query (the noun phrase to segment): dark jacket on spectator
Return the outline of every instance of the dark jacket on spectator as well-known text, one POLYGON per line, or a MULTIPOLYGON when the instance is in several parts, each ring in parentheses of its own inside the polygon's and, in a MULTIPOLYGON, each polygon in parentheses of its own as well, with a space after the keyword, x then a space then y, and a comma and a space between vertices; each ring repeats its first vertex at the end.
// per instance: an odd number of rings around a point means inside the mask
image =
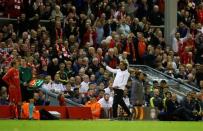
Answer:
POLYGON ((143 82, 136 79, 132 81, 131 94, 130 99, 130 103, 133 105, 139 105, 140 106, 144 104, 144 91, 143 82))
POLYGON ((159 12, 152 12, 149 16, 149 20, 153 26, 154 25, 159 26, 164 24, 163 19, 163 15, 159 12))
POLYGON ((52 80, 53 80, 56 73, 59 69, 59 65, 54 65, 52 62, 48 64, 48 66, 47 71, 49 75, 51 75, 52 80))
POLYGON ((114 55, 112 59, 108 54, 104 59, 104 60, 109 67, 110 65, 110 67, 115 69, 118 65, 119 63, 119 59, 115 56, 114 55))
POLYGON ((171 100, 166 100, 165 103, 166 108, 165 106, 165 112, 167 112, 169 114, 173 114, 180 106, 181 105, 177 102, 179 101, 175 101, 175 102, 171 100))

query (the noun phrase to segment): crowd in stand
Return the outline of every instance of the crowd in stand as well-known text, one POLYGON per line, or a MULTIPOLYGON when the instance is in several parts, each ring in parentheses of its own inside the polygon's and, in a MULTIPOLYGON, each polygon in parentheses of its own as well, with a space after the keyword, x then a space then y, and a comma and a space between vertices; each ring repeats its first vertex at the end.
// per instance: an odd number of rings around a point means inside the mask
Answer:
POLYGON ((159 119, 188 120, 197 120, 201 114, 201 109, 203 106, 203 75, 201 63, 203 64, 203 0, 178 0, 178 24, 176 29, 174 29, 172 46, 167 46, 164 40, 163 28, 159 26, 164 24, 164 0, 0 0, 0 17, 17 18, 16 22, 0 25, 0 90, 0 105, 5 105, 12 101, 7 93, 10 88, 6 88, 10 83, 5 81, 5 76, 12 64, 19 63, 19 72, 20 86, 23 102, 33 97, 35 105, 48 105, 49 101, 41 90, 28 90, 29 82, 33 79, 43 79, 44 81, 41 88, 58 94, 59 105, 65 105, 64 97, 86 106, 90 106, 93 112, 94 117, 99 119, 102 108, 108 109, 103 112, 108 112, 112 105, 114 91, 112 86, 115 75, 107 71, 103 63, 105 63, 112 68, 117 68, 120 61, 125 61, 128 65, 135 64, 144 64, 156 69, 195 87, 200 89, 200 92, 189 92, 183 101, 177 101, 176 94, 169 92, 168 88, 169 83, 164 80, 160 81, 154 81, 152 86, 147 81, 147 75, 137 69, 129 67, 130 77, 128 84, 125 89, 124 101, 129 108, 133 106, 142 106, 157 107, 160 112, 159 119), (47 20, 46 25, 40 24, 40 20, 47 20))

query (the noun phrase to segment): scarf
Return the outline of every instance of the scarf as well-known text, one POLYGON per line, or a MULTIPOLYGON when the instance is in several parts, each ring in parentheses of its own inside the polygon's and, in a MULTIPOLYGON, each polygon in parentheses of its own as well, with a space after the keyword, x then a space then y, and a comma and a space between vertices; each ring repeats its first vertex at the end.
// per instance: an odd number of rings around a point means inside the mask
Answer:
POLYGON ((129 42, 127 41, 125 50, 128 54, 129 56, 131 53, 132 50, 133 61, 134 60, 136 59, 135 50, 134 44, 131 42, 129 42))
POLYGON ((62 40, 63 36, 63 32, 61 28, 60 32, 60 36, 58 31, 56 28, 56 49, 58 53, 58 55, 60 55, 61 51, 64 57, 68 57, 68 53, 66 49, 62 43, 58 43, 61 38, 62 40))
POLYGON ((138 49, 139 57, 142 58, 144 54, 146 49, 146 45, 144 41, 145 40, 139 40, 138 45, 138 49))

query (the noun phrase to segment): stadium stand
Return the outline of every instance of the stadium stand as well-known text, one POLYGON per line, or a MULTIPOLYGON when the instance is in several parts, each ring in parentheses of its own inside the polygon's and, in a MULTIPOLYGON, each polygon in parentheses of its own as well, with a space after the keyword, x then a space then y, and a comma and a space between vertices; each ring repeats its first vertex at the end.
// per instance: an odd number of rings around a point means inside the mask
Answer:
MULTIPOLYGON (((0 0, 0 109, 5 110, 5 114, 0 112, 0 118, 11 118, 16 117, 20 118, 20 109, 23 101, 33 100, 36 107, 49 109, 53 108, 61 113, 64 110, 70 114, 62 114, 61 118, 84 119, 92 119, 92 114, 87 110, 87 114, 81 113, 92 96, 96 96, 97 102, 103 100, 101 108, 111 109, 114 93, 112 85, 115 75, 106 70, 104 63, 113 68, 117 68, 121 60, 129 64, 130 78, 125 89, 126 94, 124 100, 126 104, 134 114, 134 118, 141 119, 146 116, 135 114, 146 110, 148 115, 152 115, 150 119, 155 116, 161 120, 200 120, 203 115, 202 109, 203 107, 203 30, 202 26, 203 22, 203 0, 179 0, 177 4, 178 8, 177 21, 177 27, 173 33, 173 41, 170 47, 165 43, 163 31, 164 31, 164 0, 0 0), (15 99, 16 94, 11 92, 12 88, 20 88, 16 85, 20 86, 21 93, 17 93, 20 97, 22 94, 22 101, 15 99), (5 117, 6 113, 9 116, 8 107, 11 111, 12 117, 5 117), (109 94, 110 99, 104 98, 105 94, 109 94), (139 85, 140 89, 130 92, 139 85)), ((104 114, 100 113, 107 118, 111 118, 111 113, 104 114)), ((124 114, 121 109, 119 116, 124 114)))

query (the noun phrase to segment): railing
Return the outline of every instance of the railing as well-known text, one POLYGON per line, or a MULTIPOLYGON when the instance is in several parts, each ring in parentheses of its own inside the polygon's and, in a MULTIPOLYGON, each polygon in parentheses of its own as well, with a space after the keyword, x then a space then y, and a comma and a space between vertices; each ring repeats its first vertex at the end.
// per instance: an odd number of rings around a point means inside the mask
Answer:
MULTIPOLYGON (((3 24, 8 24, 8 22, 10 22, 17 23, 17 19, 13 18, 1 17, 0 18, 0 25, 3 24)), ((40 20, 39 22, 41 23, 39 24, 46 25, 52 21, 53 20, 40 20)), ((157 28, 164 29, 164 25, 157 26, 155 25, 150 25, 151 28, 157 28)))
MULTIPOLYGON (((58 95, 57 94, 42 88, 39 89, 44 92, 46 96, 46 100, 47 99, 49 98, 51 103, 49 104, 52 105, 59 105, 58 102, 57 97, 58 95)), ((68 106, 79 106, 80 107, 84 105, 80 104, 79 104, 69 99, 65 98, 65 101, 68 106)))
MULTIPOLYGON (((0 21, 12 21, 17 22, 17 19, 11 18, 6 18, 0 17, 0 21)), ((41 23, 47 23, 51 21, 52 20, 40 20, 41 23)))
MULTIPOLYGON (((7 24, 11 24, 9 23, 13 24, 17 24, 17 19, 11 18, 0 18, 0 26, 7 24)), ((54 21, 51 20, 41 20, 39 21, 40 25, 42 25, 46 27, 49 27, 49 24, 54 21)))
POLYGON ((148 66, 144 65, 130 65, 130 67, 134 67, 140 69, 147 74, 149 74, 148 78, 149 76, 150 78, 148 79, 154 80, 158 79, 160 80, 164 79, 164 80, 168 81, 169 86, 172 91, 177 93, 182 96, 186 94, 186 93, 190 91, 194 91, 198 92, 201 91, 197 88, 186 83, 184 83, 164 73, 154 69, 148 66))

